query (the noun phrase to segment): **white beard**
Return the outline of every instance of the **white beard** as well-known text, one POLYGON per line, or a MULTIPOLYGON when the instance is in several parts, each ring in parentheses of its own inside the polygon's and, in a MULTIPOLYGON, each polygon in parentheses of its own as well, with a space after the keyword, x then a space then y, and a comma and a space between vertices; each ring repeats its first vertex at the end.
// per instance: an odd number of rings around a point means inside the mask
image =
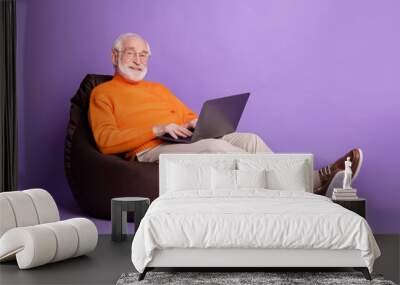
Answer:
POLYGON ((147 73, 147 66, 144 65, 140 66, 142 70, 142 71, 133 70, 126 65, 122 64, 120 60, 119 60, 117 69, 121 76, 130 81, 132 81, 137 82, 143 80, 147 73))

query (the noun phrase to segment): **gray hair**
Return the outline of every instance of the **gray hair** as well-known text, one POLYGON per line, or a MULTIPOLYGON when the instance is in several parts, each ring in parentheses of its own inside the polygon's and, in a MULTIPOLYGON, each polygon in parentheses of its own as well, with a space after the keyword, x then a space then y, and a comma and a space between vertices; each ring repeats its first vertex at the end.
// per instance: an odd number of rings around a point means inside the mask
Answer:
POLYGON ((146 44, 149 56, 151 53, 150 46, 147 41, 142 38, 139 34, 133 33, 125 33, 118 36, 118 37, 114 42, 112 49, 117 51, 121 51, 122 49, 122 43, 125 38, 132 37, 138 38, 144 41, 146 44))

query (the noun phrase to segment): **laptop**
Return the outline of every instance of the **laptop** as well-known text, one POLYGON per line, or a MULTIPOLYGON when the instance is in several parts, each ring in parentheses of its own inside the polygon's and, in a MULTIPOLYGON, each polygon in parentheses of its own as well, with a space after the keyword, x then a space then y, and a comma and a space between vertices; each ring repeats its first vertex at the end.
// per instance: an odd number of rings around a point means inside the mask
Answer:
POLYGON ((192 136, 184 138, 183 137, 173 138, 171 135, 167 134, 157 137, 164 141, 172 143, 193 143, 202 139, 213 138, 217 138, 236 131, 237 126, 249 97, 250 93, 241 94, 208 100, 203 105, 195 128, 192 132, 192 136))

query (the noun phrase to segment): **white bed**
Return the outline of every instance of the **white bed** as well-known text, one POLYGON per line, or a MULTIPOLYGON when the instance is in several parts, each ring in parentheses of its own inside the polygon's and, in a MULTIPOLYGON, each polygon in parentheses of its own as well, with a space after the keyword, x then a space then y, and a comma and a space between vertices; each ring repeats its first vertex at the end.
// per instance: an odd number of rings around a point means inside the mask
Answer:
POLYGON ((360 216, 332 202, 328 198, 312 194, 312 180, 313 158, 311 154, 166 154, 160 156, 160 196, 151 204, 136 233, 132 245, 132 261, 136 269, 144 275, 149 268, 161 267, 352 267, 364 269, 363 273, 368 278, 374 263, 380 252, 367 222, 360 216))

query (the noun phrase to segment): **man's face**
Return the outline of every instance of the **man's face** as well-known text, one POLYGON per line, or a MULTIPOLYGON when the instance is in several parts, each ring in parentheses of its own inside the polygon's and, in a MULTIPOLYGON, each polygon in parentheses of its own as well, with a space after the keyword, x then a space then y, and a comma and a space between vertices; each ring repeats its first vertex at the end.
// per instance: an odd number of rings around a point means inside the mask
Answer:
POLYGON ((147 72, 147 63, 149 54, 146 42, 139 38, 135 37, 126 37, 122 42, 122 47, 121 51, 113 51, 113 62, 116 67, 117 72, 123 77, 129 81, 136 82, 142 80, 145 76, 147 72))

